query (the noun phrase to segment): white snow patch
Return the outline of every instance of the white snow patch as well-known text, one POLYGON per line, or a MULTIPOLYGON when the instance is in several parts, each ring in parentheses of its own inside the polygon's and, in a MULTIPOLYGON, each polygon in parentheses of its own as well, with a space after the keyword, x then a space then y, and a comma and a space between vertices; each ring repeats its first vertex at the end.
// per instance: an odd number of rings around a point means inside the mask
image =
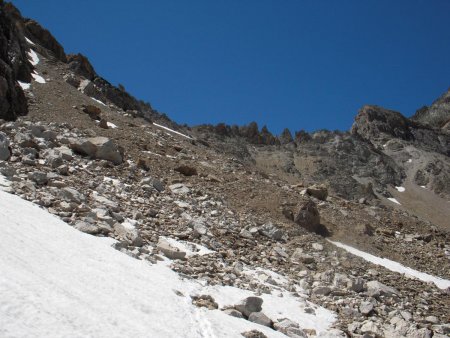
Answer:
MULTIPOLYGON (((270 294, 263 294, 259 296, 263 299, 262 310, 268 317, 275 321, 283 318, 287 318, 299 323, 301 328, 308 329, 315 329, 318 334, 326 331, 336 318, 334 313, 300 298, 294 297, 288 292, 279 292, 270 294), (307 307, 315 309, 315 314, 311 314, 304 312, 307 307)), ((238 304, 242 299, 254 295, 250 291, 244 290, 229 286, 209 286, 204 293, 209 294, 213 297, 220 307, 238 304)))
POLYGON ((158 127, 166 130, 172 133, 179 135, 188 139, 192 139, 192 138, 188 136, 177 131, 173 130, 169 128, 156 123, 154 123, 152 124, 158 127))
POLYGON ((117 125, 116 125, 113 123, 108 121, 107 124, 108 127, 112 129, 114 129, 118 128, 117 125))
POLYGON ((167 237, 161 237, 163 238, 172 246, 177 248, 181 251, 186 252, 186 256, 193 256, 197 255, 201 256, 209 254, 216 252, 196 243, 185 241, 181 241, 177 240, 167 237))
POLYGON ((26 83, 24 82, 18 81, 19 84, 23 90, 27 90, 29 89, 31 85, 30 83, 26 83))
MULTIPOLYGON (((208 289, 220 304, 234 304, 252 293, 229 287, 204 287, 196 281, 180 279, 178 275, 164 264, 151 265, 145 261, 134 259, 110 247, 110 240, 105 240, 79 232, 41 208, 16 196, 0 191, 0 253, 0 336, 15 337, 79 337, 239 337, 241 332, 257 329, 270 337, 285 337, 281 333, 248 321, 229 316, 219 310, 209 310, 192 305, 190 294, 205 294, 208 289), (175 290, 181 292, 182 296, 176 295, 175 290)), ((333 312, 315 306, 316 315, 301 312, 302 302, 285 292, 283 299, 273 295, 261 295, 264 300, 263 309, 269 317, 274 319, 286 317, 298 322, 305 328, 314 328, 319 332, 326 331, 335 319, 333 312)))
POLYGON ((38 56, 34 50, 32 49, 30 49, 30 51, 28 53, 30 63, 34 66, 36 66, 39 62, 40 60, 38 56))
POLYGON ((395 189, 400 192, 404 192, 405 190, 405 188, 401 186, 396 187, 398 186, 396 186, 395 189))
POLYGON ((45 79, 36 73, 31 73, 32 76, 36 82, 44 84, 46 83, 45 79))
POLYGON ((426 189, 427 189, 427 187, 423 185, 419 187, 426 189))
POLYGON ((399 201, 397 199, 393 198, 386 198, 389 200, 394 203, 395 203, 399 205, 401 205, 399 201))
POLYGON ((160 154, 158 154, 151 151, 142 151, 143 153, 152 155, 160 157, 164 157, 160 154))
POLYGON ((35 43, 26 37, 25 38, 25 39, 29 44, 34 45, 35 45, 35 43))
POLYGON ((385 258, 381 258, 359 250, 339 242, 328 241, 330 242, 338 247, 345 249, 345 250, 370 262, 384 267, 389 270, 403 274, 410 277, 413 277, 425 282, 431 282, 435 284, 438 288, 442 289, 446 289, 450 287, 450 280, 448 280, 421 272, 405 266, 399 263, 385 258))
POLYGON ((86 79, 82 81, 81 81, 79 86, 78 89, 79 90, 84 93, 84 90, 91 81, 87 79, 86 79))
MULTIPOLYGON (((91 97, 90 96, 91 99, 104 106, 106 106, 106 104, 101 101, 95 98, 91 97)), ((81 88, 81 85, 80 86, 81 88)))
POLYGON ((407 163, 412 163, 412 159, 408 159, 407 163))

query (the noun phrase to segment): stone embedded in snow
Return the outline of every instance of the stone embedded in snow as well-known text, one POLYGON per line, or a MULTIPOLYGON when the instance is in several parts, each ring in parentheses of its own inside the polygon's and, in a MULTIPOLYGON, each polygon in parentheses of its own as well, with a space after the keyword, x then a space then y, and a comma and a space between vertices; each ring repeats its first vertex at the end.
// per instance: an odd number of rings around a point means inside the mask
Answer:
POLYGON ((223 312, 233 317, 240 318, 244 318, 244 317, 241 312, 240 312, 235 309, 227 309, 223 310, 223 312))
POLYGON ((298 323, 296 323, 289 319, 286 318, 274 323, 273 326, 275 330, 279 331, 289 337, 294 338, 307 338, 307 334, 301 329, 298 323))
POLYGON ((125 220, 124 222, 120 223, 115 223, 113 227, 114 229, 115 234, 122 240, 132 243, 136 241, 140 235, 135 227, 135 223, 131 220, 125 220))
POLYGON ((187 253, 182 251, 178 248, 171 245, 167 240, 163 238, 159 238, 157 246, 157 249, 161 251, 167 258, 172 259, 185 259, 186 254, 187 253))
POLYGON ((10 150, 9 148, 10 144, 9 140, 5 133, 1 132, 0 133, 0 161, 4 161, 8 159, 11 155, 10 150))
POLYGON ((250 330, 252 331, 248 331, 241 333, 241 337, 242 336, 246 338, 267 338, 267 336, 261 332, 257 330, 250 330))
POLYGON ((260 312, 253 312, 248 316, 248 320, 264 326, 271 327, 272 325, 272 320, 265 315, 264 313, 260 312))
POLYGON ((238 304, 234 306, 236 310, 237 310, 242 313, 245 317, 249 317, 250 314, 254 312, 259 312, 263 309, 262 308, 263 299, 258 297, 250 296, 252 297, 248 297, 243 300, 238 304))
POLYGON ((388 296, 394 296, 399 294, 397 290, 394 288, 381 283, 382 282, 375 281, 371 281, 367 283, 367 292, 371 297, 388 296))
POLYGON ((83 221, 78 221, 74 226, 74 228, 82 232, 87 233, 92 235, 103 234, 107 234, 111 232, 111 228, 108 226, 104 224, 98 225, 100 224, 94 224, 83 221))
POLYGON ((215 301, 213 297, 209 295, 202 295, 198 296, 191 296, 192 300, 192 303, 198 307, 205 307, 210 310, 218 309, 218 305, 215 301))
POLYGON ((185 186, 186 185, 179 183, 175 183, 177 184, 170 185, 169 188, 173 193, 178 194, 186 194, 190 192, 189 188, 185 186))
POLYGON ((111 139, 104 137, 92 137, 94 138, 82 139, 76 139, 71 141, 70 145, 71 149, 78 153, 88 156, 94 159, 103 159, 112 162, 117 165, 123 163, 123 152, 111 139))

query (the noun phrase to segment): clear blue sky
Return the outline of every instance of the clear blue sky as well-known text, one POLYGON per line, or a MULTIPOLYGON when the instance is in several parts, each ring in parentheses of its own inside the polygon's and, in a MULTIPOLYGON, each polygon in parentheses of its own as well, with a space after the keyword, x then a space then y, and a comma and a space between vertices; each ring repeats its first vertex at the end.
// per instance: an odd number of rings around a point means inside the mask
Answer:
POLYGON ((295 130, 337 129, 348 130, 357 111, 363 104, 375 104, 399 111, 408 116, 423 105, 428 105, 450 87, 450 0, 366 0, 324 1, 302 0, 170 0, 150 1, 84 0, 74 1, 46 0, 40 1, 18 0, 12 2, 28 17, 34 18, 51 31, 70 54, 80 52, 88 56, 98 73, 114 84, 122 83, 132 95, 151 103, 153 107, 180 123, 194 124, 223 122, 240 125, 254 120, 261 126, 266 124, 272 132, 279 133, 285 127, 295 130))

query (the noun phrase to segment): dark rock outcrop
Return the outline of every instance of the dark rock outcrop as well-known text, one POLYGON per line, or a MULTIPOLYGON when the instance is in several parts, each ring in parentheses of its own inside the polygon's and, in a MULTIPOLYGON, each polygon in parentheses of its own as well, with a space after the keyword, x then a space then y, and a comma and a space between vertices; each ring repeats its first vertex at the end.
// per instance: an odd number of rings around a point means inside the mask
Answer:
POLYGON ((26 53, 28 49, 26 42, 15 23, 14 16, 17 10, 10 4, 5 4, 0 0, 0 118, 8 120, 14 120, 17 116, 24 115, 28 112, 27 101, 23 91, 16 81, 31 82, 31 73, 33 68, 27 58, 26 53))
POLYGON ((35 41, 40 45, 53 53, 54 56, 59 60, 63 62, 67 62, 66 55, 64 49, 48 30, 44 28, 37 22, 33 20, 29 19, 25 19, 24 24, 27 31, 31 36, 33 41, 35 41))

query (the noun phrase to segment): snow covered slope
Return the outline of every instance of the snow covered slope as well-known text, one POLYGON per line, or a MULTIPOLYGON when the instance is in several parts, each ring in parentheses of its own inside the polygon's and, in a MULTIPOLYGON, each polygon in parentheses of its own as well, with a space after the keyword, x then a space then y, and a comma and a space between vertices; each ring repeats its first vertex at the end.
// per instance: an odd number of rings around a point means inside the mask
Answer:
MULTIPOLYGON (((0 190, 0 337, 239 337, 242 332, 256 328, 270 337, 286 337, 280 333, 269 328, 227 315, 219 310, 209 310, 192 305, 190 295, 206 291, 220 296, 220 304, 227 304, 238 293, 244 297, 250 295, 249 291, 239 290, 222 292, 216 287, 205 287, 194 281, 182 280, 163 263, 153 265, 130 257, 110 247, 111 241, 81 233, 39 207, 0 190)), ((303 317, 299 308, 290 299, 286 308, 280 300, 277 305, 270 304, 271 309, 281 316, 303 317)), ((334 320, 334 314, 322 308, 320 318, 308 318, 319 332, 324 332, 334 320)), ((269 303, 273 303, 272 299, 264 299, 269 303)))

